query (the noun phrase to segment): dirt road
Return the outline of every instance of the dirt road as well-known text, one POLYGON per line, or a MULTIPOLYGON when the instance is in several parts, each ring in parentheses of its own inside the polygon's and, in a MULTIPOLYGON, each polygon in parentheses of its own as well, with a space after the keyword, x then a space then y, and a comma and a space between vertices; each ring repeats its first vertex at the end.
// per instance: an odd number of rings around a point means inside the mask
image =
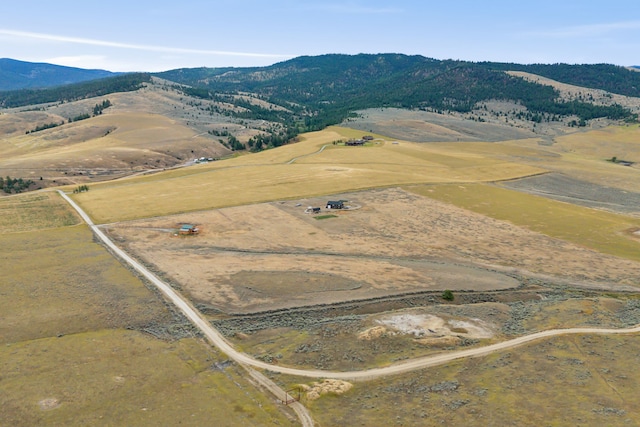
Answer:
MULTIPOLYGON (((640 326, 624 329, 584 328, 558 329, 544 331, 483 347, 415 359, 385 367, 361 371, 343 372, 298 369, 274 365, 257 360, 246 354, 238 351, 185 299, 177 292, 118 247, 99 229, 79 206, 62 191, 58 190, 60 194, 79 214, 101 241, 119 257, 154 284, 194 325, 198 327, 211 343, 217 347, 231 359, 248 369, 251 376, 280 399, 284 398, 285 392, 269 379, 249 367, 253 367, 291 375, 314 378, 329 378, 349 380, 367 380, 445 364, 455 360, 470 357, 479 357, 525 344, 537 340, 555 336, 573 334, 628 334, 640 332, 640 326)), ((292 406, 305 426, 312 426, 313 422, 306 409, 299 403, 292 406)))

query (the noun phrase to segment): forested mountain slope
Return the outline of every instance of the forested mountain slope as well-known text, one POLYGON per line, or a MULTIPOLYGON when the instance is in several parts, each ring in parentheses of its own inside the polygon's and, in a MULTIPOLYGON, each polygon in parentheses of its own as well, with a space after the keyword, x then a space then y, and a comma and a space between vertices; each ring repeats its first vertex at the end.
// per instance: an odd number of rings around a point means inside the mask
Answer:
POLYGON ((24 89, 25 88, 40 88, 64 85, 108 77, 114 76, 117 74, 103 70, 90 70, 56 65, 44 63, 34 63, 5 58, 0 58, 0 91, 24 89))

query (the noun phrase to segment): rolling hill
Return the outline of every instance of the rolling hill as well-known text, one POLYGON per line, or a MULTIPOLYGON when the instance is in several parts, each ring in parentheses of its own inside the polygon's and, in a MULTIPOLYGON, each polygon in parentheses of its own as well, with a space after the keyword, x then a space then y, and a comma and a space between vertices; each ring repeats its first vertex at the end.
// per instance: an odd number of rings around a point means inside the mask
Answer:
POLYGON ((34 63, 5 58, 0 58, 0 91, 16 90, 27 88, 41 88, 66 85, 91 80, 114 76, 118 74, 104 70, 92 70, 62 66, 44 63, 34 63))
POLYGON ((287 144, 303 133, 342 123, 364 132, 372 131, 416 142, 498 141, 541 137, 547 145, 557 136, 587 128, 599 128, 615 122, 634 122, 640 110, 640 75, 626 68, 603 64, 594 65, 474 63, 395 54, 303 56, 267 67, 178 69, 156 74, 138 73, 120 75, 56 87, 0 92, 0 132, 2 136, 0 174, 39 180, 33 187, 87 182, 182 165, 199 157, 218 158, 245 151, 255 152, 287 144), (103 114, 102 103, 110 104, 103 114))
POLYGON ((2 374, 0 425, 159 425, 171 418, 190 425, 208 425, 223 413, 225 425, 293 425, 290 407, 253 389, 257 375, 206 342, 193 326, 149 284, 126 268, 91 234, 108 235, 115 245, 179 292, 199 320, 223 333, 227 343, 260 363, 273 387, 295 393, 319 425, 425 425, 538 425, 545 424, 626 425, 637 421, 638 339, 626 333, 608 337, 591 328, 623 328, 639 324, 640 242, 640 135, 637 73, 610 66, 525 65, 444 61, 401 55, 302 57, 266 68, 187 69, 158 74, 132 74, 53 88, 0 93, 0 175, 33 179, 32 187, 58 187, 83 208, 99 228, 86 227, 55 190, 0 197, 0 282, 2 286, 0 334, 2 374), (329 380, 369 375, 375 369, 456 351, 481 350, 537 332, 565 328, 586 328, 514 347, 392 377, 343 384, 348 392, 313 396, 311 378, 281 374, 270 367, 306 369, 329 380), (197 225, 198 233, 180 235, 183 224, 197 225), (334 209, 329 200, 342 200, 345 209, 334 209))

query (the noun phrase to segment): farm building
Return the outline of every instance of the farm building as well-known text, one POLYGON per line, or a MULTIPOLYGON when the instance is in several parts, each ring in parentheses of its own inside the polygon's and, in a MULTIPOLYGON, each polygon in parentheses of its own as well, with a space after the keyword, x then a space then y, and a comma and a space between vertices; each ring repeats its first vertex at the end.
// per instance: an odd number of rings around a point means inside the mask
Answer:
POLYGON ((179 234, 184 235, 190 235, 197 234, 199 230, 198 229, 196 225, 190 224, 183 224, 179 230, 179 234))
POLYGON ((315 207, 309 206, 305 211, 305 213, 309 213, 316 214, 320 213, 321 209, 320 207, 315 207))
POLYGON ((326 205, 326 209, 343 209, 344 207, 344 201, 340 200, 341 201, 328 201, 326 205))
POLYGON ((345 145, 350 146, 362 146, 366 143, 365 142, 364 140, 348 140, 345 144, 345 145))

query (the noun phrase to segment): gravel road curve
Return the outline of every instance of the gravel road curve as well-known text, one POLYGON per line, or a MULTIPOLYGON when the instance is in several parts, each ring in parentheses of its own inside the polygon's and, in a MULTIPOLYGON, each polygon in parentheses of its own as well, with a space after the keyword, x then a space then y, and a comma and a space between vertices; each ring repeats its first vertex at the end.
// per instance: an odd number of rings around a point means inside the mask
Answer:
MULTIPOLYGON (((70 198, 64 192, 57 190, 60 194, 79 214, 101 241, 119 257, 151 282, 206 336, 208 340, 231 359, 248 369, 251 376, 264 387, 269 390, 280 399, 284 398, 285 392, 265 376, 250 367, 286 374, 312 378, 330 378, 346 380, 368 380, 440 365, 459 359, 471 357, 479 357, 525 344, 537 340, 555 336, 573 334, 630 334, 640 332, 640 325, 631 328, 621 329, 589 328, 556 329, 539 332, 483 347, 414 359, 384 367, 360 371, 339 372, 299 369, 273 365, 253 358, 245 353, 237 351, 192 305, 177 292, 118 247, 96 226, 85 212, 70 198)), ((296 412, 304 426, 314 426, 313 421, 303 405, 297 403, 291 406, 296 412)))

